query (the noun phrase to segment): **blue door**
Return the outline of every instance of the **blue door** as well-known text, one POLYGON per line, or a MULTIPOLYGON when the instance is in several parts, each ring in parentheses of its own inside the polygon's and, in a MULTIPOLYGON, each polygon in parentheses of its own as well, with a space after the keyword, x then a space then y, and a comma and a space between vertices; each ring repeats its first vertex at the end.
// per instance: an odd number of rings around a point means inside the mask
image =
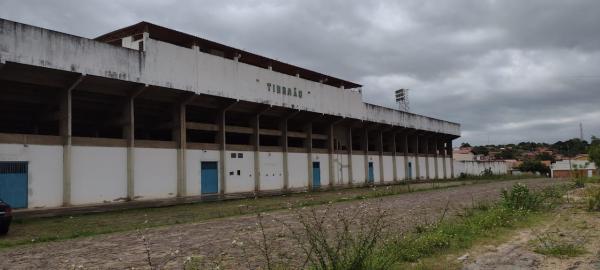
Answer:
POLYGON ((412 179, 412 163, 410 162, 408 162, 408 179, 412 179))
POLYGON ((369 162, 368 165, 368 181, 369 183, 373 183, 374 181, 374 173, 373 162, 369 162))
POLYGON ((201 194, 213 194, 219 192, 218 185, 218 162, 201 162, 201 194))
POLYGON ((313 181, 312 185, 314 189, 320 188, 321 184, 320 175, 320 163, 318 162, 313 162, 312 168, 314 169, 312 170, 313 176, 313 181))
POLYGON ((28 166, 27 162, 0 162, 0 198, 4 201, 11 205, 12 208, 27 208, 28 204, 28 166))

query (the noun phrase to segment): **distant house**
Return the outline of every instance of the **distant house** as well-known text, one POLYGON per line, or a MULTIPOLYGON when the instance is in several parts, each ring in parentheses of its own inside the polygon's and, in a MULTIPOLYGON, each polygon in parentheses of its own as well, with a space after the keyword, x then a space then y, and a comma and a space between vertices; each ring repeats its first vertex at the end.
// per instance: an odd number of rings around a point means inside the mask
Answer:
POLYGON ((588 161, 589 159, 589 155, 587 154, 578 154, 572 159, 582 161, 588 161))
POLYGON ((475 155, 472 152, 472 148, 470 147, 460 147, 462 148, 454 149, 453 152, 453 159, 457 161, 472 161, 475 159, 475 155))
POLYGON ((555 178, 578 177, 591 177, 597 175, 597 168, 594 162, 592 162, 585 160, 562 160, 554 163, 550 165, 551 173, 551 177, 555 178))

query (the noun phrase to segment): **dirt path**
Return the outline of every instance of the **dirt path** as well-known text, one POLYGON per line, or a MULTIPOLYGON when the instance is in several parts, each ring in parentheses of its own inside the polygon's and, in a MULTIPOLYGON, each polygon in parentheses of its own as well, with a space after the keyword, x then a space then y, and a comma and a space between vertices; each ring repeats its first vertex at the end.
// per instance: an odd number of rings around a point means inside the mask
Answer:
MULTIPOLYGON (((50 243, 19 247, 0 251, 0 269, 56 269, 73 268, 96 269, 129 269, 133 267, 145 269, 149 268, 146 258, 146 246, 140 232, 125 232, 50 243)), ((214 260, 220 260, 225 268, 233 268, 238 269, 247 267, 240 250, 232 248, 232 241, 237 238, 244 229, 255 228, 256 216, 241 216, 191 224, 186 224, 146 230, 143 235, 148 241, 154 263, 173 257, 177 257, 168 264, 168 268, 180 268, 186 256, 201 256, 214 260)), ((367 200, 379 208, 388 210, 395 225, 400 230, 408 230, 419 224, 438 220, 447 205, 451 208, 450 213, 471 205, 474 201, 484 201, 497 199, 500 190, 517 182, 523 183, 533 187, 539 187, 553 184, 559 181, 544 179, 496 182, 413 193, 367 200)), ((268 213, 265 232, 276 235, 281 227, 274 219, 293 222, 293 212, 284 210, 268 213)), ((361 205, 360 201, 332 204, 331 211, 341 211, 361 205)))
POLYGON ((600 226, 600 213, 586 211, 582 195, 583 188, 570 192, 571 202, 558 209, 550 221, 535 227, 520 230, 508 241, 497 246, 488 245, 475 247, 461 257, 466 258, 463 262, 465 270, 518 269, 538 269, 542 270, 565 269, 573 270, 577 269, 584 270, 591 270, 600 269, 600 234, 597 230, 600 226), (564 243, 575 243, 583 249, 583 253, 575 256, 554 256, 539 254, 535 250, 541 238, 549 245, 554 245, 564 243))

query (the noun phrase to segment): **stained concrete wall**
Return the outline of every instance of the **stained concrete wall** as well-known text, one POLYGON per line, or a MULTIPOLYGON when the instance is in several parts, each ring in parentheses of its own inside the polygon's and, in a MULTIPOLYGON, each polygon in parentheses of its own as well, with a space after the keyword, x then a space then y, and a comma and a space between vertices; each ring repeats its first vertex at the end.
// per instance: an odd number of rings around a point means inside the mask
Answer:
MULTIPOLYGON (((72 204, 76 205, 122 201, 126 198, 127 188, 127 150, 123 147, 106 147, 72 146, 72 204)), ((29 207, 54 207, 62 205, 62 146, 0 144, 0 161, 29 161, 29 207)), ((134 199, 139 200, 175 197, 177 188, 177 151, 173 149, 151 148, 134 148, 134 199)), ((225 189, 226 194, 254 192, 254 153, 250 151, 227 151, 225 189)), ((196 196, 201 194, 201 173, 200 166, 203 161, 220 162, 219 150, 206 150, 188 149, 186 153, 186 196, 196 196)), ((283 187, 283 154, 279 152, 260 152, 261 191, 280 191, 283 187)), ((309 182, 308 153, 288 153, 289 171, 289 188, 296 190, 307 190, 309 182)), ((344 186, 348 184, 348 155, 337 153, 334 157, 334 186, 344 186)), ((312 161, 320 162, 321 174, 321 187, 328 188, 330 179, 329 170, 329 155, 325 153, 312 153, 312 161)), ((363 155, 353 155, 353 185, 363 185, 365 181, 365 160, 363 155)), ((500 173, 503 168, 501 163, 489 163, 467 164, 462 163, 455 164, 455 171, 457 175, 464 171, 472 172, 492 166, 495 173, 500 173)), ((384 156, 383 162, 386 182, 393 181, 393 163, 391 156, 384 156)), ((379 155, 367 155, 368 160, 373 162, 374 175, 376 184, 380 182, 379 155)), ((404 156, 397 156, 397 171, 399 180, 405 179, 404 156)), ((438 171, 442 172, 442 163, 441 158, 438 164, 438 171)), ((414 156, 409 156, 408 161, 415 162, 414 156)), ((415 166, 413 162, 413 178, 415 175, 415 166)), ((448 176, 451 166, 447 165, 448 176)))
POLYGON ((56 207, 62 205, 63 162, 62 164, 63 147, 54 145, 34 145, 12 144, 0 144, 0 161, 28 161, 28 182, 29 186, 28 191, 28 208, 47 207, 56 207))
POLYGON ((508 174, 508 167, 504 161, 454 161, 454 173, 456 178, 462 173, 469 175, 481 175, 485 169, 491 168, 494 174, 508 174))
POLYGON ((149 199, 175 197, 177 193, 177 151, 173 149, 147 148, 135 148, 134 161, 134 195, 140 199, 149 199))
POLYGON ((71 203, 76 205, 81 204, 87 204, 103 202, 114 202, 126 200, 127 194, 127 159, 126 148, 122 147, 102 147, 72 146, 72 153, 71 176, 71 203))
POLYGON ((308 155, 305 153, 288 153, 289 171, 289 187, 295 189, 305 189, 308 185, 308 178, 309 180, 308 171, 308 155))
MULTIPOLYGON (((227 152, 225 156, 226 160, 226 165, 225 174, 226 172, 225 191, 228 193, 253 192, 255 187, 254 168, 254 151, 225 151, 227 152)), ((267 161, 266 164, 270 164, 267 161)))
MULTIPOLYGON (((190 149, 186 151, 186 177, 187 175, 186 184, 186 194, 190 196, 196 196, 201 194, 201 161, 212 162, 220 162, 220 152, 215 150, 202 150, 190 149)), ((218 174, 218 180, 222 177, 220 171, 218 174)))
POLYGON ((12 62, 61 70, 160 86, 198 93, 225 97, 353 118, 459 136, 460 126, 454 123, 364 103, 360 92, 331 86, 280 73, 202 52, 196 49, 182 47, 144 37, 144 52, 111 45, 105 43, 0 19, 0 62, 12 62), (283 86, 303 92, 302 97, 279 94, 269 90, 267 84, 283 86))

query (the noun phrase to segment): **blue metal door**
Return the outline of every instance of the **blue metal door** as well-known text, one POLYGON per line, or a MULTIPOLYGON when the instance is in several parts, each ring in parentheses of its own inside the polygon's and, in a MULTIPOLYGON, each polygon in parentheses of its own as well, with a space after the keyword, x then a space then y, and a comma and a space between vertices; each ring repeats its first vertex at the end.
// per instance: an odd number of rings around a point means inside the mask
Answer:
POLYGON ((218 185, 218 162, 201 162, 201 194, 213 194, 219 192, 218 185))
POLYGON ((368 165, 368 181, 369 183, 373 183, 374 181, 374 173, 373 162, 369 162, 368 165))
POLYGON ((320 175, 320 163, 318 162, 313 162, 312 168, 314 169, 312 170, 313 176, 313 182, 312 184, 313 188, 320 188, 321 184, 320 175))
POLYGON ((408 179, 412 179, 412 163, 410 162, 408 162, 408 179))
POLYGON ((0 198, 4 201, 11 205, 12 208, 27 208, 28 204, 28 166, 27 162, 0 162, 0 198))

